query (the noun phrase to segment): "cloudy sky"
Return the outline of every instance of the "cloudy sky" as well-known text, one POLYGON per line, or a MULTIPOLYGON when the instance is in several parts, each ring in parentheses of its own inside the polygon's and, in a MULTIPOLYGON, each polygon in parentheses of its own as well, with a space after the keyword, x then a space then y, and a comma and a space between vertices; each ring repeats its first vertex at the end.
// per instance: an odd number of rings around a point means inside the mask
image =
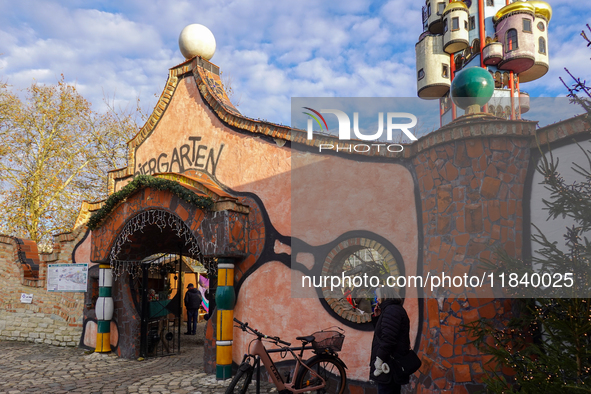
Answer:
MULTIPOLYGON (((184 61, 177 44, 180 31, 188 24, 199 23, 208 27, 216 37, 217 51, 212 59, 231 80, 240 111, 247 116, 285 124, 290 124, 290 97, 416 97, 414 46, 421 31, 421 0, 366 1, 362 0, 326 1, 299 0, 295 1, 211 0, 176 1, 172 0, 142 0, 96 1, 90 0, 34 1, 0 0, 0 78, 17 89, 24 88, 34 82, 55 83, 63 73, 67 81, 75 83, 83 95, 100 110, 104 96, 115 97, 121 106, 140 98, 145 111, 151 111, 166 81, 168 69, 184 61)), ((565 76, 564 66, 583 79, 591 80, 591 50, 586 48, 579 34, 591 20, 591 1, 548 0, 555 12, 549 29, 550 72, 541 79, 521 86, 533 96, 555 97, 566 95, 558 76, 565 76)))

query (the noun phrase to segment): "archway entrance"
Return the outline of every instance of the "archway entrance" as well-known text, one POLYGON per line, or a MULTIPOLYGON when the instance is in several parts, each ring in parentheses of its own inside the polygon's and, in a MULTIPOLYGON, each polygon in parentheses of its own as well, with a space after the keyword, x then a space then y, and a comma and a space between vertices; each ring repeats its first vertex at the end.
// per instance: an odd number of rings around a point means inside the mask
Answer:
POLYGON ((115 281, 121 285, 128 283, 129 292, 122 292, 121 297, 129 296, 133 302, 127 303, 122 299, 121 306, 117 302, 114 311, 116 316, 125 316, 131 313, 139 316, 140 325, 139 332, 139 356, 144 358, 173 355, 179 353, 181 349, 184 285, 183 277, 187 273, 192 273, 191 264, 185 262, 189 259, 198 263, 203 259, 197 240, 186 224, 176 215, 167 211, 158 209, 151 209, 142 212, 129 220, 122 229, 116 239, 109 255, 109 262, 115 281), (133 305, 134 311, 129 311, 126 305, 133 305))
MULTIPOLYGON (((142 188, 111 209, 94 229, 92 235, 91 260, 99 264, 99 298, 96 309, 97 327, 97 351, 110 351, 115 345, 118 355, 129 358, 174 354, 179 351, 184 290, 183 276, 189 270, 187 260, 195 261, 204 266, 212 284, 216 284, 217 263, 219 259, 234 261, 240 259, 248 242, 246 231, 249 209, 230 196, 221 197, 213 192, 209 194, 214 202, 211 207, 201 207, 170 191, 171 187, 165 190, 148 187, 142 188), (117 330, 115 342, 110 337, 109 324, 117 330)), ((209 357, 212 350, 206 347, 205 356, 209 357)), ((214 293, 210 291, 209 302, 213 299, 214 293)))

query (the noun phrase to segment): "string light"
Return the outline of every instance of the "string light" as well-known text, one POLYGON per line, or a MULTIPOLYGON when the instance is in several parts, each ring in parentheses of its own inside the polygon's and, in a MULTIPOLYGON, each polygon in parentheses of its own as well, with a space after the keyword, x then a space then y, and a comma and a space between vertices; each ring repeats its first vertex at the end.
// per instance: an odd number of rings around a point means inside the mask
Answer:
POLYGON ((201 252, 196 239, 191 231, 180 218, 166 211, 155 209, 145 211, 137 215, 128 221, 120 233, 109 256, 110 264, 114 276, 119 278, 122 274, 126 273, 134 278, 139 275, 139 266, 138 261, 122 260, 118 259, 124 246, 129 243, 131 238, 135 233, 139 232, 143 233, 146 226, 156 225, 161 233, 168 227, 179 238, 184 241, 185 246, 188 247, 188 255, 198 259, 202 258, 201 252))

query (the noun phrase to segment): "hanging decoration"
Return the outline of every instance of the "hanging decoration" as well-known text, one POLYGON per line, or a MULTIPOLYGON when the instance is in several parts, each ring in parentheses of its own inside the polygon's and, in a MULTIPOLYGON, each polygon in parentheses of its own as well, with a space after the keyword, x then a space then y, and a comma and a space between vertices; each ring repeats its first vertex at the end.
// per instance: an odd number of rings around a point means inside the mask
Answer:
POLYGON ((93 230, 99 227, 101 223, 111 212, 120 203, 124 201, 130 196, 142 188, 149 187, 158 190, 165 190, 169 191, 184 201, 193 205, 201 209, 209 209, 213 206, 214 202, 210 197, 200 196, 176 182, 147 175, 138 175, 128 184, 119 191, 110 195, 99 210, 93 213, 88 221, 87 225, 89 229, 93 230))
MULTIPOLYGON (((110 263, 114 276, 118 277, 126 272, 131 276, 135 277, 139 275, 141 270, 137 261, 119 260, 118 257, 124 245, 130 242, 131 236, 139 231, 143 233, 145 226, 157 226, 162 233, 164 229, 169 228, 183 241, 188 255, 201 260, 201 252, 198 244, 192 232, 180 218, 170 212, 156 209, 152 209, 138 214, 127 222, 120 233, 110 253, 110 263)), ((153 261, 159 264, 158 258, 153 261)))

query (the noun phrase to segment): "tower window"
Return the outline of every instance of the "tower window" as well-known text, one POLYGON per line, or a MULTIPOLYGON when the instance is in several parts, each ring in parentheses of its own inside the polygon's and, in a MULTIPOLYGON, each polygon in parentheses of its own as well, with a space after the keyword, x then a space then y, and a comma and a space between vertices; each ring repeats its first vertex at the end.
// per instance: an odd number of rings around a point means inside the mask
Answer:
POLYGON ((444 26, 443 31, 445 34, 448 30, 448 20, 447 17, 444 21, 444 26))
POLYGON ((506 34, 506 41, 505 39, 506 45, 506 52, 507 52, 518 49, 518 38, 516 29, 509 29, 506 34))
POLYGON ((475 21, 475 16, 471 16, 469 19, 469 30, 474 30, 476 28, 475 21))
POLYGON ((444 64, 442 66, 442 77, 445 78, 449 78, 449 70, 448 65, 444 64))
POLYGON ((480 41, 479 39, 475 39, 472 43, 471 52, 472 55, 476 55, 476 54, 480 53, 480 41))
POLYGON ((539 37, 539 53, 544 54, 546 54, 546 42, 544 38, 545 37, 539 37))
POLYGON ((459 19, 458 17, 454 17, 453 19, 452 17, 452 31, 456 31, 459 30, 459 19))
POLYGON ((424 78, 425 74, 423 69, 420 69, 418 72, 418 80, 420 80, 424 78))
POLYGON ((468 21, 466 21, 468 20, 464 21, 464 29, 467 30, 468 30, 468 21))
POLYGON ((532 33, 532 29, 531 20, 524 18, 523 21, 523 31, 528 33, 532 33))
POLYGON ((437 4, 437 15, 442 15, 445 8, 445 3, 441 2, 437 4))
POLYGON ((539 22, 537 25, 537 28, 542 32, 546 31, 545 30, 545 26, 543 22, 539 22))
POLYGON ((427 6, 427 15, 430 16, 431 14, 431 6, 430 2, 427 6))
POLYGON ((489 6, 494 6, 494 0, 486 0, 486 5, 489 6))

